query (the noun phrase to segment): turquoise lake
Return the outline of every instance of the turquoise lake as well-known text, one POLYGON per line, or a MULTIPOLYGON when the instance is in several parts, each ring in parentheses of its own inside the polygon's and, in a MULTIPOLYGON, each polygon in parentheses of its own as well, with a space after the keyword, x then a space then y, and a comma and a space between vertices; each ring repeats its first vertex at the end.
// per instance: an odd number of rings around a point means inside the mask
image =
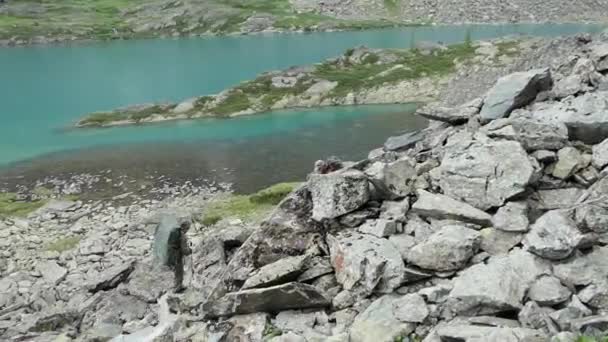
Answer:
MULTIPOLYGON (((473 40, 517 34, 549 36, 602 31, 602 26, 567 24, 545 24, 540 25, 492 25, 417 27, 370 31, 297 34, 276 34, 230 37, 102 42, 59 46, 40 46, 0 49, 0 163, 3 167, 0 179, 35 171, 36 175, 57 172, 69 172, 68 165, 76 171, 101 165, 111 167, 137 154, 140 168, 165 168, 168 172, 176 170, 175 166, 209 162, 214 165, 201 168, 201 174, 214 169, 233 168, 235 179, 245 175, 245 166, 262 169, 258 174, 277 172, 276 181, 304 176, 315 160, 334 154, 347 158, 361 157, 371 148, 379 145, 388 135, 424 127, 425 121, 411 116, 411 106, 369 106, 283 112, 226 120, 205 120, 146 126, 91 130, 66 130, 83 114, 132 104, 181 100, 193 96, 215 93, 264 71, 317 62, 336 55, 353 46, 362 45, 377 48, 408 48, 416 41, 440 41, 448 44, 463 41, 468 34, 473 40), (293 154, 301 158, 302 164, 293 162, 293 154), (255 154, 247 147, 256 147, 255 154)), ((248 182, 254 189, 267 181, 248 182)))

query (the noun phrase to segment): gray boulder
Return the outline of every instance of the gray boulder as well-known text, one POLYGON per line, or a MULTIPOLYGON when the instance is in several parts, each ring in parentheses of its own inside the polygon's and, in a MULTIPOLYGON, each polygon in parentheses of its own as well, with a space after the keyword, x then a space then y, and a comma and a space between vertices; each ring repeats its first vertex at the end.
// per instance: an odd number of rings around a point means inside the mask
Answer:
POLYGON ((601 170, 608 164, 608 139, 603 140, 605 141, 593 146, 592 162, 595 167, 601 170))
POLYGON ((406 150, 415 146, 418 142, 422 141, 425 137, 425 131, 413 131, 415 132, 410 132, 397 136, 393 136, 388 138, 384 145, 384 149, 387 151, 399 151, 406 150))
POLYGON ((509 232, 527 232, 529 227, 528 212, 528 205, 524 202, 508 202, 496 212, 492 219, 493 226, 498 229, 509 232))
POLYGON ((561 284, 560 280, 552 276, 543 276, 535 281, 530 288, 527 296, 532 300, 544 306, 553 306, 564 302, 568 300, 572 293, 568 288, 561 284))
POLYGON ((575 219, 578 226, 582 229, 602 234, 608 232, 608 208, 602 205, 592 204, 588 204, 579 206, 575 210, 575 219))
POLYGON ((415 324, 401 321, 396 314, 400 297, 393 295, 385 295, 373 302, 367 309, 357 316, 350 329, 350 342, 366 342, 370 341, 385 342, 393 342, 398 338, 408 335, 413 332, 415 328, 415 324))
POLYGON ((492 225, 492 219, 490 215, 466 203, 458 201, 448 196, 439 194, 434 194, 421 189, 417 191, 418 198, 412 207, 412 212, 416 213, 422 216, 440 219, 451 219, 483 225, 492 225))
POLYGON ((523 237, 522 233, 505 231, 493 228, 485 228, 480 231, 481 242, 480 243, 480 249, 492 255, 505 254, 509 252, 514 247, 522 241, 523 237))
POLYGON ((553 169, 552 175, 557 178, 562 179, 566 179, 585 166, 585 160, 580 152, 576 148, 572 147, 566 147, 559 150, 557 154, 558 160, 553 169))
POLYGON ((439 183, 445 194, 455 199, 459 199, 480 209, 486 210, 492 207, 502 206, 505 201, 524 192, 527 186, 534 178, 537 165, 533 165, 526 152, 518 142, 512 141, 490 141, 485 142, 473 141, 448 149, 439 168, 439 183))
POLYGON ((607 281, 594 283, 589 285, 583 289, 578 293, 578 298, 585 304, 592 308, 604 310, 608 309, 608 285, 607 281))
POLYGON ((53 286, 59 284, 66 276, 68 272, 64 267, 59 266, 56 262, 51 260, 45 261, 38 261, 36 264, 36 269, 42 276, 45 281, 53 286))
POLYGON ((304 255, 300 256, 297 256, 285 258, 264 266, 246 280, 246 281, 243 285, 242 289, 246 289, 262 287, 267 287, 287 282, 296 280, 301 273, 303 272, 308 256, 304 255))
POLYGON ((465 266, 467 262, 478 250, 481 238, 479 232, 457 225, 444 226, 443 228, 430 236, 423 242, 411 248, 407 256, 408 262, 422 268, 437 271, 452 271, 457 270, 465 266))
POLYGON ((560 263, 554 264, 553 269, 554 275, 567 285, 575 285, 580 286, 595 283, 599 284, 608 278, 608 247, 595 247, 590 253, 574 257, 560 263))
POLYGON ((403 280, 405 267, 401 255, 394 245, 387 240, 366 234, 352 233, 340 233, 334 236, 328 236, 331 260, 338 281, 345 290, 358 290, 365 294, 371 294, 372 292, 389 293, 402 284, 403 280))
POLYGON ((476 99, 456 108, 437 107, 433 105, 424 107, 416 111, 416 114, 432 120, 446 122, 452 124, 460 124, 465 123, 472 117, 477 114, 478 114, 483 102, 481 99, 476 99))
POLYGON ((422 323, 429 315, 429 311, 425 301, 423 297, 418 294, 408 294, 396 300, 393 304, 393 312, 395 316, 399 321, 403 322, 422 323))
POLYGON ((562 123, 546 123, 526 118, 509 118, 495 120, 483 127, 483 131, 490 137, 518 141, 527 151, 546 150, 557 150, 565 146, 568 140, 568 131, 566 126, 562 123))
POLYGON ((537 220, 532 226, 530 231, 524 239, 523 243, 529 251, 539 256, 547 259, 556 260, 567 258, 583 240, 583 236, 578 229, 574 221, 564 212, 554 210, 546 213, 537 220))
POLYGON ((588 144, 597 144, 608 138, 608 103, 604 100, 608 94, 605 90, 604 91, 588 92, 575 97, 569 97, 560 102, 553 103, 549 102, 535 104, 530 110, 534 118, 540 121, 547 122, 556 122, 565 124, 568 128, 570 140, 579 140, 588 144))
POLYGON ((515 109, 525 106, 535 99, 538 93, 550 89, 553 83, 550 70, 547 68, 514 73, 501 78, 497 82, 486 95, 480 114, 482 119, 487 120, 492 120, 502 118, 507 116, 515 109))
POLYGON ((411 192, 417 175, 416 168, 416 163, 412 158, 404 157, 392 162, 377 162, 373 164, 365 171, 376 188, 379 191, 388 199, 405 197, 411 192))
POLYGON ((275 312, 293 309, 318 308, 329 306, 332 302, 324 297, 315 287, 305 284, 292 282, 286 284, 260 289, 252 289, 229 293, 217 300, 205 303, 203 309, 205 316, 211 318, 241 314, 246 314, 260 312, 275 312))
POLYGON ((114 288, 127 279, 127 278, 134 269, 134 262, 131 261, 112 266, 99 272, 92 273, 88 275, 85 287, 92 292, 107 290, 114 288))
POLYGON ((380 238, 384 237, 388 237, 392 235, 397 233, 397 227, 401 225, 399 222, 399 225, 396 221, 384 219, 378 219, 374 220, 367 220, 362 226, 358 227, 358 231, 365 234, 370 234, 380 238))
POLYGON ((326 219, 332 219, 356 210, 363 206, 370 199, 368 179, 363 173, 353 170, 337 172, 326 174, 312 174, 309 179, 309 188, 311 193, 313 205, 312 216, 313 219, 319 221, 326 219))
POLYGON ((591 46, 590 51, 590 56, 595 63, 595 65, 598 71, 603 71, 608 70, 608 43, 596 43, 591 46))
POLYGON ((454 311, 468 315, 481 315, 520 309, 525 295, 534 280, 541 275, 550 273, 550 268, 548 264, 531 254, 521 250, 513 250, 507 255, 495 256, 490 258, 487 263, 476 264, 462 271, 454 280, 454 287, 448 298, 454 311))

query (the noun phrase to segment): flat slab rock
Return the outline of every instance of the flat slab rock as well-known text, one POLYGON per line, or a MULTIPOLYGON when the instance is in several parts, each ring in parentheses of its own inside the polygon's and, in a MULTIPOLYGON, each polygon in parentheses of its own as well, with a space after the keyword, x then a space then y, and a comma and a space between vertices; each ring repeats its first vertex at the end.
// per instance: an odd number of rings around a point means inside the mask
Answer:
POLYGON ((451 219, 483 225, 492 225, 492 217, 488 214, 466 203, 458 201, 448 196, 439 194, 435 194, 422 190, 417 191, 418 199, 412 206, 412 212, 416 213, 422 216, 440 219, 451 219))
POLYGON ((525 191, 527 186, 534 176, 536 169, 528 155, 519 142, 511 141, 496 141, 490 140, 485 142, 473 140, 469 142, 464 142, 447 150, 439 168, 439 183, 445 194, 455 199, 459 199, 477 208, 484 210, 494 207, 502 206, 505 201, 525 191))
POLYGON ((319 308, 330 306, 331 302, 316 288, 307 284, 293 282, 261 289, 253 289, 230 293, 215 301, 204 304, 203 309, 206 317, 212 318, 242 314, 248 314, 258 312, 275 312, 294 309, 319 308))
POLYGON ((550 70, 546 68, 532 70, 525 72, 518 72, 500 78, 494 86, 490 89, 485 98, 480 114, 481 118, 485 120, 492 120, 502 118, 507 116, 515 109, 525 106, 535 99, 538 93, 545 90, 549 90, 553 83, 550 70))

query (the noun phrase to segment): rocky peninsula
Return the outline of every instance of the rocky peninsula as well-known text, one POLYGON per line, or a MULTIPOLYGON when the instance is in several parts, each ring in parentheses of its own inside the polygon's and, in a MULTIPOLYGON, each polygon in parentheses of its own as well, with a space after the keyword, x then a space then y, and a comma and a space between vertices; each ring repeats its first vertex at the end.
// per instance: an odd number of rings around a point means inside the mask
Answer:
POLYGON ((470 42, 446 47, 438 43, 424 42, 418 43, 414 49, 371 49, 364 47, 349 49, 343 55, 312 66, 294 67, 286 70, 269 72, 215 95, 192 98, 179 103, 139 105, 110 111, 89 114, 76 123, 76 127, 101 127, 214 117, 231 117, 258 113, 281 109, 366 104, 422 103, 436 100, 449 83, 458 75, 471 73, 481 65, 498 70, 513 64, 516 57, 523 53, 527 56, 535 47, 535 40, 498 40, 493 42, 470 42))
POLYGON ((252 0, 245 1, 227 0, 156 0, 148 1, 104 0, 89 2, 66 0, 52 2, 5 0, 0 3, 0 45, 10 46, 37 43, 48 43, 81 40, 97 40, 237 34, 247 34, 263 32, 293 32, 367 29, 430 24, 497 23, 542 23, 546 22, 605 23, 607 18, 608 4, 602 1, 586 0, 574 1, 556 0, 517 0, 506 3, 499 0, 434 1, 418 0, 252 0))
POLYGON ((353 162, 331 158, 316 162, 306 182, 290 192, 283 187, 247 197, 245 203, 279 203, 261 223, 249 223, 226 216, 207 221, 210 197, 173 202, 147 208, 102 206, 101 210, 79 203, 54 201, 23 218, 1 218, 0 225, 3 247, 0 286, 0 338, 9 341, 333 341, 337 342, 454 341, 476 342, 541 341, 561 342, 602 341, 608 333, 608 249, 607 245, 608 199, 608 34, 562 38, 535 45, 538 58, 510 67, 524 70, 497 76, 490 83, 484 71, 456 77, 450 83, 468 79, 475 87, 445 90, 470 100, 456 104, 453 96, 421 108, 418 113, 432 119, 431 125, 422 131, 391 137, 364 160, 353 162), (57 238, 77 235, 79 239, 48 249, 42 242, 45 233, 57 238), (476 82, 481 77, 489 83, 476 82))

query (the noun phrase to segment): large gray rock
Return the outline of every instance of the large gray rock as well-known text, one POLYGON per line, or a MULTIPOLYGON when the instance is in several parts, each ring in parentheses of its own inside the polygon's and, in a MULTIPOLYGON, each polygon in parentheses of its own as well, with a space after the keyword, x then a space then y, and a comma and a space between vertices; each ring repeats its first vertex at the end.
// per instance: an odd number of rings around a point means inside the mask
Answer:
POLYGON ((396 309, 399 309, 397 305, 400 297, 393 295, 385 295, 373 302, 367 309, 357 316, 350 329, 350 342, 367 342, 371 341, 384 342, 393 342, 398 338, 408 335, 413 332, 416 324, 400 321, 396 314, 396 309))
POLYGON ((450 271, 457 270, 465 266, 467 262, 478 250, 481 238, 478 232, 462 226, 454 225, 449 225, 428 237, 424 242, 418 244, 411 249, 407 256, 408 262, 422 268, 437 271, 450 271))
POLYGON ((561 284, 560 280, 552 276, 543 276, 535 281, 532 285, 528 293, 528 297, 541 305, 548 306, 553 306, 564 302, 569 299, 572 293, 568 288, 561 284))
POLYGON ((522 233, 505 231, 493 228, 485 228, 480 231, 481 240, 480 245, 480 249, 491 255, 505 254, 522 241, 523 237, 522 233))
POLYGON ((371 294, 372 292, 389 293, 402 284, 405 268, 401 255, 392 243, 385 239, 375 237, 371 235, 347 232, 327 237, 330 250, 331 261, 334 268, 338 282, 347 290, 358 290, 365 294, 371 294))
POLYGON ((313 202, 312 219, 319 221, 326 219, 332 219, 356 210, 365 204, 370 199, 369 188, 369 183, 367 178, 363 173, 353 170, 337 172, 327 174, 311 174, 309 181, 309 187, 313 202))
POLYGON ((528 205, 524 202, 508 202, 496 212, 492 219, 493 225, 496 229, 498 229, 509 232, 527 232, 529 227, 528 212, 528 205))
POLYGON ((608 209, 605 205, 589 204, 578 206, 575 210, 575 218, 578 226, 582 229, 602 234, 608 232, 608 209))
POLYGON ((92 273, 88 275, 85 287, 90 291, 95 292, 114 288, 127 279, 127 278, 134 269, 134 262, 130 261, 131 262, 126 262, 107 268, 100 272, 92 273))
POLYGON ((329 306, 332 302, 324 297, 315 287, 305 284, 292 282, 286 284, 260 289, 252 289, 229 293, 217 300, 205 303, 203 309, 205 316, 209 318, 261 312, 275 312, 293 309, 318 308, 329 306))
POLYGON ((526 118, 509 118, 495 120, 484 126, 483 131, 490 137, 518 141, 527 151, 546 150, 558 150, 565 146, 568 139, 568 131, 566 126, 562 123, 546 123, 526 118))
POLYGON ((592 162, 595 167, 601 170, 608 164, 608 138, 602 142, 598 144, 593 146, 592 162))
POLYGON ((512 141, 473 141, 448 149, 439 168, 439 183, 445 194, 453 198, 462 200, 482 210, 503 205, 505 201, 524 192, 527 186, 533 179, 536 170, 526 152, 518 142, 512 141))
POLYGON ((64 267, 59 266, 56 262, 51 260, 45 261, 38 261, 36 264, 36 269, 42 276, 45 281, 54 286, 61 282, 66 276, 68 272, 64 267))
POLYGON ((413 188, 414 182, 417 176, 415 160, 408 157, 404 157, 395 161, 386 163, 384 162, 377 162, 373 164, 365 171, 370 176, 370 180, 378 190, 384 194, 388 198, 400 198, 410 194, 413 188))
POLYGON ((370 234, 379 237, 388 237, 396 233, 398 225, 401 226, 401 224, 393 220, 381 219, 377 219, 375 220, 368 220, 362 225, 358 229, 359 232, 366 234, 370 234))
POLYGON ((530 110, 535 119, 545 122, 560 122, 566 125, 568 128, 570 140, 579 140, 589 144, 597 144, 608 138, 608 103, 604 100, 608 95, 607 91, 599 91, 595 92, 588 92, 576 97, 570 97, 565 99, 561 102, 551 103, 539 103, 534 105, 530 110))
POLYGON ((520 309, 525 295, 534 280, 541 275, 550 273, 550 268, 547 263, 531 254, 521 250, 513 250, 507 255, 495 256, 490 258, 486 264, 482 263, 471 266, 460 273, 454 280, 454 287, 448 298, 452 305, 453 310, 468 315, 480 315, 520 309))
POLYGON ((399 321, 403 322, 422 323, 429 316, 429 312, 428 308, 424 299, 421 295, 417 294, 408 294, 396 300, 393 304, 393 312, 395 316, 399 321))
POLYGON ((492 219, 490 215, 466 203, 458 201, 448 196, 428 192, 424 190, 417 190, 418 200, 412 205, 412 212, 416 213, 422 216, 440 219, 451 219, 483 225, 492 225, 492 219))
POLYGON ((575 285, 579 286, 584 285, 588 285, 592 283, 600 283, 608 278, 608 247, 595 247, 590 253, 582 255, 578 255, 563 262, 554 265, 553 269, 554 275, 567 285, 575 285))
POLYGON ((577 228, 576 224, 565 212, 554 210, 546 213, 537 220, 532 226, 530 231, 524 239, 523 243, 529 251, 539 256, 547 259, 556 260, 567 258, 583 240, 583 235, 577 228))
POLYGON ((593 308, 598 309, 604 310, 608 309, 608 287, 607 289, 608 282, 604 281, 588 285, 578 293, 578 296, 582 302, 593 308))
POLYGON ((435 105, 426 106, 416 111, 416 114, 432 120, 446 122, 452 124, 461 124, 466 122, 475 115, 478 114, 483 102, 481 99, 476 99, 456 108, 450 108, 434 106, 435 105))
POLYGON ((285 258, 264 266, 251 276, 247 280, 241 289, 246 289, 262 287, 267 287, 287 282, 296 280, 300 274, 304 271, 305 264, 308 257, 309 256, 304 255, 300 256, 297 256, 285 258))
POLYGON ((554 167, 552 174, 555 177, 561 179, 565 179, 569 177, 582 168, 587 165, 584 165, 585 161, 582 155, 576 148, 572 147, 566 147, 559 150, 557 154, 558 160, 554 167))
POLYGON ((406 150, 415 146, 419 142, 423 140, 425 136, 425 131, 413 131, 415 132, 410 132, 397 136, 389 137, 383 146, 386 151, 397 151, 406 150))
POLYGON ((484 100, 484 104, 481 109, 480 115, 483 120, 492 120, 502 118, 508 116, 513 110, 524 106, 534 100, 538 93, 550 89, 553 83, 550 70, 547 68, 514 73, 500 78, 487 94, 484 100))
POLYGON ((590 50, 590 56, 595 63, 595 65, 598 71, 603 71, 608 70, 608 43, 601 42, 603 43, 598 43, 591 45, 590 50))

